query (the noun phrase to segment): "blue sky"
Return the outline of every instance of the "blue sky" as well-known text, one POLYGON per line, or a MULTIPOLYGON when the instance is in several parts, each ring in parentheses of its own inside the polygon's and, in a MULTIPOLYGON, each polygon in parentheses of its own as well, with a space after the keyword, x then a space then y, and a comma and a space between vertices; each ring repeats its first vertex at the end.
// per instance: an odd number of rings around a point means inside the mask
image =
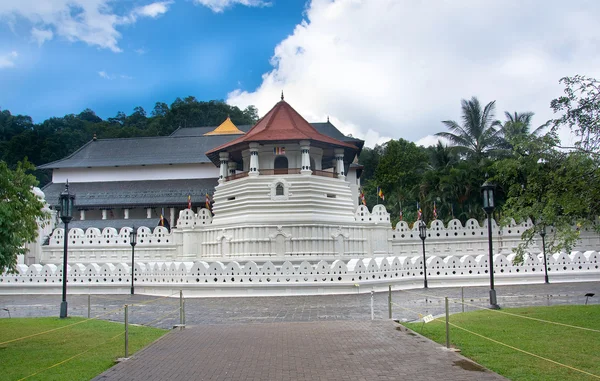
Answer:
MULTIPOLYGON (((171 104, 176 97, 194 96, 200 100, 223 99, 242 108, 254 104, 262 116, 278 101, 282 89, 288 102, 310 121, 330 120, 345 133, 365 139, 367 147, 400 137, 423 144, 436 144, 435 133, 444 130, 441 120, 460 120, 460 100, 477 96, 483 104, 496 100, 496 117, 504 120, 504 112, 534 112, 533 128, 555 117, 548 105, 563 93, 559 78, 579 74, 600 79, 600 28, 596 27, 600 11, 599 1, 529 0, 458 0, 452 1, 372 0, 0 0, 0 108, 32 116, 37 123, 49 117, 77 113, 89 107, 104 119, 122 111, 128 114, 138 105, 150 112, 157 101, 171 104)), ((560 137, 570 139, 567 130, 560 137)))
MULTIPOLYGON (((192 95, 201 100, 226 99, 229 91, 238 88, 250 91, 260 85, 262 74, 270 69, 269 60, 277 43, 292 33, 295 25, 301 22, 305 1, 274 1, 270 6, 254 7, 235 5, 218 13, 205 6, 183 1, 167 4, 168 11, 156 17, 139 18, 135 23, 116 28, 122 37, 117 40, 120 52, 79 41, 69 41, 60 35, 39 45, 31 39, 30 29, 33 24, 20 16, 12 26, 9 22, 0 23, 0 53, 18 52, 13 67, 0 70, 0 107, 15 113, 29 114, 37 123, 49 117, 79 112, 88 107, 104 118, 114 116, 119 110, 129 114, 140 104, 149 113, 157 100, 170 104, 177 98, 192 95)), ((123 4, 113 4, 114 11, 124 15, 134 6, 130 1, 123 4)))

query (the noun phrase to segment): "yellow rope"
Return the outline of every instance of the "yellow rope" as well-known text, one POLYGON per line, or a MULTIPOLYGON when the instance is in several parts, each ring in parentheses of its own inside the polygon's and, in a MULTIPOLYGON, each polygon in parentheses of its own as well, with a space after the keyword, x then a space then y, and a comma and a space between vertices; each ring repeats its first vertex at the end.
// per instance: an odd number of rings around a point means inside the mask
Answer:
POLYGON ((96 320, 105 315, 111 314, 115 312, 119 311, 123 308, 119 306, 119 308, 109 311, 100 315, 98 315, 92 318, 88 318, 84 320, 74 323, 60 327, 45 331, 33 334, 19 338, 9 340, 4 342, 0 342, 0 345, 2 345, 26 339, 37 336, 56 331, 66 328, 81 324, 92 320, 96 320))
POLYGON ((113 340, 118 337, 125 334, 122 332, 105 341, 104 342, 86 350, 75 355, 62 361, 51 366, 36 372, 18 380, 19 381, 21 381, 29 378, 43 372, 47 370, 63 364, 90 351, 113 340))
POLYGON ((450 322, 447 323, 452 326, 472 334, 482 338, 515 350, 529 355, 552 363, 590 376, 600 379, 600 376, 587 372, 559 362, 540 356, 535 354, 496 340, 487 337, 464 328, 450 322))
POLYGON ((511 316, 520 317, 526 319, 557 325, 572 328, 590 331, 600 333, 600 330, 589 328, 571 325, 537 318, 516 314, 500 310, 492 309, 465 302, 459 301, 456 299, 452 299, 454 303, 459 304, 463 303, 467 305, 481 309, 487 310, 511 316))
MULTIPOLYGON (((496 340, 487 337, 459 326, 451 322, 447 323, 452 326, 477 336, 493 342, 507 347, 512 349, 532 356, 572 370, 600 379, 600 376, 596 375, 553 360, 540 356, 535 354, 496 340)), ((401 306, 396 303, 391 303, 394 305, 401 308, 417 314, 420 316, 424 315, 415 311, 401 306)), ((445 323, 445 321, 434 317, 433 320, 441 323, 445 323)))

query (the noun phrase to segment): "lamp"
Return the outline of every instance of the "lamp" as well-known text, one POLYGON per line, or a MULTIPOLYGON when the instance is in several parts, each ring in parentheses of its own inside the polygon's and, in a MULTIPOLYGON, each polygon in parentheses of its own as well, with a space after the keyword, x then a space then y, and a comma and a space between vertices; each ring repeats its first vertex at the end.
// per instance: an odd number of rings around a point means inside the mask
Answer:
POLYGON ((65 226, 63 239, 64 243, 63 260, 62 285, 62 300, 60 308, 60 318, 67 318, 67 302, 66 297, 67 287, 67 269, 68 247, 69 229, 68 225, 72 218, 75 196, 75 194, 69 192, 69 185, 67 180, 64 191, 59 196, 60 213, 59 215, 65 226))
POLYGON ((134 272, 135 268, 134 263, 134 258, 135 254, 134 254, 136 243, 137 245, 137 231, 135 227, 136 226, 133 226, 131 231, 130 232, 130 244, 132 248, 131 272, 131 295, 134 295, 134 272))
POLYGON ((425 248, 425 240, 427 235, 426 231, 427 229, 425 221, 421 220, 420 222, 419 220, 419 237, 420 237, 422 241, 423 255, 423 261, 424 283, 424 288, 428 288, 427 275, 426 263, 425 248))
POLYGON ((490 292, 490 304, 491 308, 496 309, 500 308, 497 302, 496 292, 494 288, 494 275, 493 254, 492 231, 492 214, 495 208, 494 195, 496 186, 487 181, 481 186, 481 191, 483 199, 483 208, 487 215, 488 223, 488 233, 489 255, 490 292))

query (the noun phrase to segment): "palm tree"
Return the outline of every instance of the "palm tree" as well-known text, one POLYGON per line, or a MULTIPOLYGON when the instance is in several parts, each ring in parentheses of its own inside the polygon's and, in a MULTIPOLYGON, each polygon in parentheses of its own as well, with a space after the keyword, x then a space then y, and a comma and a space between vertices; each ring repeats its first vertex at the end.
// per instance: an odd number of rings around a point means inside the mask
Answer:
POLYGON ((502 144, 501 131, 495 127, 500 126, 500 122, 494 119, 495 101, 490 102, 482 109, 480 102, 476 97, 472 97, 471 100, 462 100, 462 125, 450 120, 441 122, 451 131, 438 133, 435 135, 448 139, 451 144, 453 144, 453 149, 460 155, 478 162, 485 157, 502 148, 502 144))
POLYGON ((526 137, 530 135, 537 137, 541 133, 544 126, 539 127, 532 132, 530 130, 531 120, 534 114, 533 112, 527 112, 521 113, 515 112, 512 114, 505 111, 506 120, 500 130, 508 148, 513 148, 511 143, 517 138, 526 137))

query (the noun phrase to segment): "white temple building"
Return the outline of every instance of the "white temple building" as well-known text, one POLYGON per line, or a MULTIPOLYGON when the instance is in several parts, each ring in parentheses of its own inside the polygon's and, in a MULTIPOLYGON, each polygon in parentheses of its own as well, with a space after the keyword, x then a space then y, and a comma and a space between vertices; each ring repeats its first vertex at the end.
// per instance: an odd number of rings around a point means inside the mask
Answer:
MULTIPOLYGON (((66 180, 76 195, 75 205, 78 210, 66 238, 62 222, 40 229, 40 240, 32 245, 30 253, 18 266, 18 275, 0 274, 0 293, 52 293, 61 290, 64 240, 68 239, 68 280, 71 293, 128 292, 132 275, 140 293, 171 295, 174 290, 185 290, 186 295, 206 296, 315 294, 362 292, 389 287, 420 287, 425 270, 431 286, 486 285, 489 277, 487 221, 481 226, 477 220, 443 222, 436 220, 428 224, 426 254, 415 223, 412 228, 403 220, 393 228, 384 205, 377 205, 370 211, 358 202, 361 166, 355 162, 364 141, 345 136, 329 123, 310 124, 282 98, 255 126, 236 126, 228 119, 217 128, 181 128, 168 137, 93 140, 68 157, 42 167, 53 169, 53 182, 43 189, 47 202, 55 208, 66 180), (138 234, 134 260, 129 234, 134 226, 138 234), (163 210, 173 229, 156 226, 163 210), (212 195, 212 212, 206 206, 206 195, 212 195)), ((521 233, 532 225, 530 221, 501 227, 492 222, 494 268, 497 284, 544 282, 543 256, 540 244, 532 246, 523 264, 513 264, 513 249, 521 243, 521 233)), ((573 252, 547 254, 548 270, 554 282, 600 280, 600 236, 592 231, 583 231, 573 252)))

